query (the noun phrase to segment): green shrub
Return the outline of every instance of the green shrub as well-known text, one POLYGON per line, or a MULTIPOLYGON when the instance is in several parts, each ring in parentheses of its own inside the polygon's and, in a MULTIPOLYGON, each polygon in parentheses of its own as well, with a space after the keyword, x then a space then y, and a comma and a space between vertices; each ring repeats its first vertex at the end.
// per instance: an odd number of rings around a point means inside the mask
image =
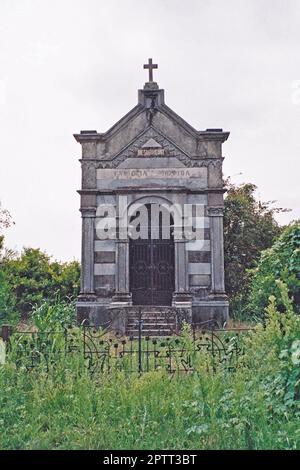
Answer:
POLYGON ((0 326, 3 324, 15 324, 19 320, 19 316, 16 311, 15 305, 15 301, 14 297, 11 292, 7 281, 5 277, 5 273, 0 270, 0 326))
POLYGON ((38 249, 28 248, 24 248, 20 256, 8 256, 2 260, 2 268, 5 274, 8 287, 15 299, 15 308, 23 318, 26 318, 34 306, 40 306, 46 301, 55 304, 58 298, 63 301, 67 301, 71 298, 76 297, 79 291, 80 273, 80 264, 76 261, 65 263, 53 262, 47 254, 38 249))
POLYGON ((65 328, 74 324, 76 320, 75 311, 75 307, 74 303, 60 301, 58 297, 55 303, 43 302, 41 305, 34 307, 31 313, 31 317, 35 326, 37 327, 39 331, 56 330, 61 328, 65 328))
POLYGON ((249 269, 254 268, 262 250, 270 248, 283 229, 279 226, 275 218, 275 213, 283 211, 283 209, 272 207, 272 202, 262 202, 257 200, 255 196, 256 186, 250 183, 237 186, 227 180, 226 184, 227 188, 227 194, 224 202, 225 206, 224 217, 224 239, 225 273, 226 291, 229 296, 230 302, 230 313, 234 318, 245 319, 244 310, 245 300, 248 294, 251 277, 249 274, 249 269))
POLYGON ((264 310, 268 304, 268 300, 271 295, 275 296, 277 303, 277 307, 280 311, 284 311, 284 305, 282 301, 282 297, 276 280, 280 280, 285 283, 293 300, 293 305, 296 312, 300 313, 300 228, 299 223, 294 223, 286 228, 279 238, 270 249, 263 251, 257 266, 253 271, 253 275, 250 290, 249 301, 247 307, 247 311, 249 315, 253 315, 258 318, 263 316, 264 310))

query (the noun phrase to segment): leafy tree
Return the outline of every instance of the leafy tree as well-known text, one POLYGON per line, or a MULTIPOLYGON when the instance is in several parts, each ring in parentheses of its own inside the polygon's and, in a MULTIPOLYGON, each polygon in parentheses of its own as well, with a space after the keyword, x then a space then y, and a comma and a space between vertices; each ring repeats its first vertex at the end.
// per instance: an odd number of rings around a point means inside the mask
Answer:
POLYGON ((2 250, 3 246, 4 239, 4 235, 2 233, 1 235, 2 230, 8 228, 13 224, 11 216, 8 210, 2 208, 1 206, 1 202, 0 201, 0 251, 2 250))
POLYGON ((16 311, 15 306, 15 299, 11 292, 10 288, 6 279, 4 273, 0 268, 0 325, 4 323, 8 323, 12 324, 16 322, 19 317, 16 311))
POLYGON ((283 209, 270 207, 274 201, 268 202, 261 202, 256 200, 255 195, 256 186, 250 183, 237 186, 227 180, 227 195, 225 199, 224 224, 225 279, 227 292, 231 302, 231 309, 234 315, 239 314, 243 307, 249 288, 250 276, 248 270, 255 267, 256 261, 259 259, 261 251, 272 246, 275 239, 281 233, 281 229, 276 221, 274 217, 275 213, 283 211, 283 209))
MULTIPOLYGON (((61 263, 57 261, 52 261, 50 257, 39 249, 28 248, 24 248, 20 256, 12 251, 7 250, 5 254, 1 253, 0 264, 0 323, 7 322, 12 323, 18 320, 20 316, 26 317, 34 306, 35 311, 40 307, 44 312, 47 304, 51 311, 60 312, 57 316, 64 312, 64 317, 69 317, 74 310, 73 305, 66 304, 77 295, 79 290, 80 266, 78 262, 74 261, 66 263, 61 263), (55 308, 51 309, 54 304, 55 308)), ((13 223, 10 215, 8 211, 2 208, 0 203, 0 253, 2 249, 4 237, 1 233, 3 229, 7 228, 13 223)))
POLYGON ((50 257, 39 249, 28 248, 24 248, 20 256, 16 256, 4 258, 3 263, 3 268, 8 284, 16 299, 16 309, 24 317, 32 310, 33 306, 40 306, 46 301, 53 302, 57 302, 58 296, 63 302, 77 295, 79 289, 80 267, 78 262, 74 261, 67 263, 52 262, 50 257))
MULTIPOLYGON (((9 286, 2 268, 1 257, 0 258, 0 324, 7 322, 13 323, 17 318, 15 311, 14 304, 15 304, 13 295, 11 293, 9 286)), ((7 210, 2 208, 0 202, 0 256, 4 245, 4 236, 1 232, 5 229, 9 228, 12 223, 11 215, 7 210)))
POLYGON ((68 300, 69 298, 73 298, 77 296, 79 292, 80 280, 80 265, 78 261, 74 261, 62 263, 55 261, 50 264, 52 273, 53 290, 59 293, 59 297, 64 300, 68 300))
POLYGON ((286 228, 278 239, 271 248, 262 252, 256 268, 252 271, 253 275, 250 287, 249 303, 247 307, 249 314, 257 317, 261 317, 268 303, 270 296, 274 296, 276 300, 278 311, 284 311, 284 306, 280 290, 280 283, 283 281, 293 299, 293 307, 296 312, 300 314, 300 222, 295 222, 286 228))

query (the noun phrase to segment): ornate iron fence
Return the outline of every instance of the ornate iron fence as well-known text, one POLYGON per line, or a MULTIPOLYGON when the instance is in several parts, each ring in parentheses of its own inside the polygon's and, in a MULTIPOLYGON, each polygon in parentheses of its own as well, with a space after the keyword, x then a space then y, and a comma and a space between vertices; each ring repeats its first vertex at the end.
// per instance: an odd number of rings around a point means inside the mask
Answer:
POLYGON ((97 329, 92 325, 84 324, 80 327, 65 329, 58 331, 25 331, 21 332, 2 330, 2 337, 6 340, 8 360, 15 362, 17 367, 25 367, 28 371, 42 365, 47 373, 51 367, 56 367, 61 358, 73 354, 83 354, 84 364, 92 374, 105 372, 110 373, 117 371, 141 373, 159 370, 165 370, 171 374, 178 372, 191 373, 196 371, 204 365, 215 370, 219 365, 233 371, 244 353, 245 347, 244 336, 251 329, 221 329, 213 322, 186 325, 177 335, 172 332, 170 336, 149 336, 143 330, 143 319, 137 319, 137 333, 134 337, 117 334, 109 327, 102 329, 97 329))
POLYGON ((55 367, 62 357, 80 351, 80 343, 78 343, 78 336, 72 328, 65 328, 58 331, 54 330, 44 331, 36 331, 32 330, 24 331, 17 331, 10 327, 4 326, 2 329, 2 337, 6 344, 6 353, 8 360, 15 363, 18 368, 22 367, 29 371, 41 366, 45 372, 49 371, 50 367, 55 367))
POLYGON ((162 336, 154 337, 145 335, 142 328, 143 320, 138 320, 137 336, 124 336, 118 335, 110 336, 108 330, 99 330, 90 325, 84 325, 84 356, 91 372, 121 370, 140 373, 164 369, 171 373, 178 371, 185 372, 193 372, 205 362, 205 357, 210 359, 205 365, 210 365, 214 371, 219 364, 230 370, 235 369, 240 358, 244 353, 243 333, 250 331, 246 329, 219 329, 213 328, 207 329, 208 325, 198 324, 193 324, 185 330, 171 336, 162 336))

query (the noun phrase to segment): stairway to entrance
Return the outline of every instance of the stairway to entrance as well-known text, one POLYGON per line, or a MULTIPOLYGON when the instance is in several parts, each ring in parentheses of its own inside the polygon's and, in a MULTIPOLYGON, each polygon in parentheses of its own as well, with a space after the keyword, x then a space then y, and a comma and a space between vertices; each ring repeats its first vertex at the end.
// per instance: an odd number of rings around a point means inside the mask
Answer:
POLYGON ((170 311, 170 308, 163 306, 143 306, 141 307, 136 307, 136 309, 128 312, 126 330, 126 335, 130 336, 137 337, 139 333, 139 320, 142 320, 141 329, 142 327, 142 336, 153 336, 158 337, 175 335, 177 323, 175 310, 174 312, 170 311))

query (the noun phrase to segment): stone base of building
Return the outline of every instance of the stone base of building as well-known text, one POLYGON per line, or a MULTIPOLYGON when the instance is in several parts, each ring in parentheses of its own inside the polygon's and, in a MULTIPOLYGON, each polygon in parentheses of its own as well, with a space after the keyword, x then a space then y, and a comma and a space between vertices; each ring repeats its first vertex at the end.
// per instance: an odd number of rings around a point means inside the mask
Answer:
POLYGON ((184 303, 179 302, 172 306, 159 307, 151 306, 132 306, 124 304, 120 302, 116 303, 111 301, 103 302, 96 301, 90 302, 79 300, 76 305, 78 323, 82 324, 86 323, 94 326, 97 328, 108 328, 122 334, 126 334, 126 327, 128 320, 128 315, 134 311, 137 317, 140 315, 143 319, 150 309, 154 310, 157 309, 160 313, 165 311, 167 316, 172 315, 176 317, 176 321, 181 322, 183 319, 194 324, 204 325, 222 328, 228 320, 229 316, 229 304, 227 300, 218 300, 192 301, 189 305, 184 303))
POLYGON ((201 301, 193 303, 192 308, 192 323, 196 324, 203 323, 210 323, 221 328, 225 326, 229 318, 229 304, 228 300, 213 300, 211 301, 201 301))

